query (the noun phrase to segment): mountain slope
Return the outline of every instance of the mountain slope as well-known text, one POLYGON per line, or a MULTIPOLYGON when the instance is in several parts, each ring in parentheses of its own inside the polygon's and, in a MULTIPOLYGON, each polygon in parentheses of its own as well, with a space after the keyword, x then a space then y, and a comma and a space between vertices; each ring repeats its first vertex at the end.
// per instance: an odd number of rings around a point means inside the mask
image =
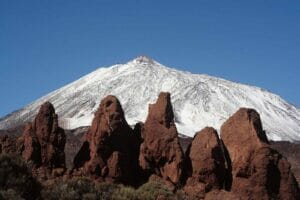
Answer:
POLYGON ((107 68, 101 68, 39 99, 20 110, 13 113, 5 117, 0 120, 0 129, 6 129, 31 120, 37 112, 40 105, 46 101, 50 101, 54 105, 61 120, 60 122, 63 127, 70 129, 82 126, 90 125, 93 115, 97 108, 101 99, 109 94, 116 95, 122 103, 128 122, 132 125, 139 121, 144 121, 148 112, 148 104, 155 101, 160 91, 167 91, 171 93, 177 128, 180 133, 190 136, 193 136, 195 132, 206 126, 212 126, 218 129, 223 122, 240 107, 248 107, 255 108, 261 115, 264 127, 270 140, 277 140, 300 141, 300 109, 289 104, 278 96, 260 88, 236 83, 211 76, 180 71, 166 67, 146 57, 139 57, 127 63, 115 65, 107 68))

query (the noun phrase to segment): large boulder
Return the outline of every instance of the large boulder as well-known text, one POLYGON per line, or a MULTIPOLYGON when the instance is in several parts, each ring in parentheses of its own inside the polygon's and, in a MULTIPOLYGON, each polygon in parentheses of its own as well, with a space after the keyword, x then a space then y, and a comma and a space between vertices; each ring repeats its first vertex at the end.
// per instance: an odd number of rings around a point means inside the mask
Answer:
POLYGON ((265 132, 263 131, 261 122, 259 114, 255 110, 251 109, 241 108, 222 125, 221 130, 221 137, 229 153, 231 159, 232 165, 232 170, 234 174, 241 174, 246 173, 248 165, 256 149, 266 146, 268 146, 268 141, 265 132))
POLYGON ((280 154, 269 146, 265 132, 263 130, 259 114, 255 110, 251 109, 241 108, 222 125, 221 130, 221 137, 226 147, 226 151, 228 154, 228 163, 230 163, 232 171, 232 181, 230 189, 233 193, 237 194, 244 199, 297 199, 299 193, 297 183, 291 171, 289 162, 280 154))
POLYGON ((222 189, 224 184, 224 180, 226 171, 225 164, 225 160, 222 145, 217 132, 214 128, 206 127, 195 135, 192 142, 187 149, 185 162, 188 178, 186 182, 185 190, 191 197, 196 198, 203 198, 206 193, 214 189, 222 189))
POLYGON ((142 134, 143 143, 141 144, 140 151, 139 162, 142 169, 149 175, 154 174, 162 178, 166 181, 169 181, 173 184, 178 184, 181 180, 183 165, 183 153, 179 142, 178 133, 174 121, 174 116, 171 102, 169 93, 163 93, 163 92, 159 94, 157 102, 149 105, 149 111, 148 116, 141 130, 142 134))
POLYGON ((24 131, 18 142, 23 144, 22 157, 27 161, 31 161, 36 167, 57 168, 65 168, 65 156, 64 149, 66 141, 66 137, 63 129, 58 126, 58 119, 54 108, 52 104, 46 101, 41 107, 36 117, 32 123, 28 123, 25 127, 24 131))
POLYGON ((85 174, 115 182, 128 183, 132 183, 134 179, 138 164, 138 145, 139 145, 137 136, 127 123, 119 100, 114 96, 109 95, 102 100, 93 120, 92 125, 85 136, 85 140, 74 160, 74 168, 84 172, 85 174))

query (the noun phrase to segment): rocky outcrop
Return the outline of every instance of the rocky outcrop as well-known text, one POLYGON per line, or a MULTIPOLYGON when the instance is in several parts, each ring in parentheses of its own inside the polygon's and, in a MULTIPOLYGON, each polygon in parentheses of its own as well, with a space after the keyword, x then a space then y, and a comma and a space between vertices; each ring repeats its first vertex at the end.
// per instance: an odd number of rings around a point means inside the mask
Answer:
POLYGON ((224 180, 226 172, 224 154, 222 149, 222 145, 219 138, 216 130, 210 127, 206 127, 201 131, 196 134, 192 142, 188 148, 186 154, 185 164, 186 166, 185 170, 187 174, 188 178, 184 190, 188 193, 191 198, 204 198, 205 194, 206 193, 214 189, 222 189, 224 184, 224 180))
POLYGON ((225 145, 228 152, 228 162, 231 163, 232 175, 232 183, 230 188, 230 191, 238 195, 244 199, 297 199, 298 191, 298 186, 290 169, 290 166, 286 159, 280 154, 269 146, 267 138, 263 130, 259 114, 255 110, 251 109, 242 108, 238 111, 223 124, 221 128, 221 137, 225 145))
POLYGON ((222 125, 221 130, 221 136, 222 140, 219 139, 216 131, 212 128, 206 128, 196 134, 190 145, 188 146, 185 158, 185 170, 187 173, 187 179, 185 183, 184 190, 190 198, 201 199, 289 199, 294 200, 300 198, 298 185, 292 172, 289 162, 279 153, 270 146, 262 126, 259 114, 255 110, 251 109, 241 108, 222 125))
POLYGON ((138 152, 136 152, 139 146, 137 137, 127 123, 119 100, 114 96, 107 96, 102 100, 93 120, 92 125, 85 136, 85 141, 74 160, 74 169, 81 171, 86 174, 98 178, 115 182, 132 183, 136 174, 138 163, 137 163, 138 152))
POLYGON ((262 126, 259 114, 254 109, 241 108, 221 126, 221 140, 214 128, 207 127, 196 134, 191 142, 187 137, 182 144, 187 145, 187 150, 184 156, 180 145, 169 93, 160 93, 157 102, 149 105, 149 112, 145 123, 137 123, 133 129, 127 124, 121 104, 115 96, 107 96, 102 100, 93 120, 91 127, 77 131, 84 135, 80 141, 80 136, 69 138, 69 151, 73 148, 72 157, 76 154, 73 162, 73 168, 66 173, 64 148, 66 141, 65 131, 58 126, 57 116, 52 105, 48 102, 42 105, 40 110, 34 121, 26 125, 22 135, 18 140, 16 136, 0 135, 0 153, 13 153, 21 155, 23 159, 33 164, 33 175, 42 181, 53 183, 53 179, 63 180, 77 176, 88 176, 98 181, 105 181, 139 186, 147 181, 165 184, 172 191, 179 189, 187 194, 189 199, 289 199, 293 200, 300 199, 298 185, 292 172, 289 162, 277 151, 271 148, 262 126), (75 149, 80 150, 75 154, 75 149))
POLYGON ((270 143, 271 147, 279 152, 285 157, 286 157, 290 164, 291 164, 291 168, 296 179, 299 184, 300 182, 300 143, 294 143, 286 141, 271 141, 270 143))
POLYGON ((46 101, 41 107, 35 119, 32 123, 28 123, 25 127, 24 131, 21 137, 19 138, 18 143, 21 143, 23 147, 22 150, 22 157, 27 161, 31 161, 36 167, 57 168, 65 168, 65 156, 64 149, 66 141, 66 137, 63 129, 58 126, 58 119, 54 108, 52 104, 46 101))
POLYGON ((268 142, 265 133, 262 128, 259 114, 255 110, 243 108, 238 111, 232 116, 222 125, 221 130, 221 137, 227 148, 231 159, 232 165, 232 169, 233 173, 242 175, 242 174, 246 173, 249 161, 250 161, 256 149, 266 146, 268 146, 268 142))
POLYGON ((148 175, 155 174, 163 178, 164 180, 169 181, 174 184, 178 184, 181 178, 183 166, 183 153, 179 142, 177 130, 174 121, 174 116, 173 112, 169 93, 160 93, 157 102, 149 105, 149 109, 148 116, 141 130, 142 134, 143 143, 141 144, 140 151, 139 162, 141 167, 148 175))

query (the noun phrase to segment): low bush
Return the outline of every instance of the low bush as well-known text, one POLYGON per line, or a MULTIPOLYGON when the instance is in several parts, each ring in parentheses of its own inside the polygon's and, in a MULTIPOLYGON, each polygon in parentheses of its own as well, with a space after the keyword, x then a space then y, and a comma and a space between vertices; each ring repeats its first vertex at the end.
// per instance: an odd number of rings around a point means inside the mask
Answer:
POLYGON ((90 179, 84 178, 75 178, 77 179, 73 179, 66 181, 60 181, 47 188, 45 188, 42 192, 42 199, 53 200, 61 199, 62 200, 80 200, 84 198, 89 198, 93 196, 93 194, 96 194, 95 189, 95 185, 90 179))
POLYGON ((162 196, 166 198, 167 199, 174 199, 174 194, 169 190, 167 186, 162 184, 163 183, 155 182, 149 182, 147 183, 146 183, 139 188, 138 188, 136 192, 139 199, 144 200, 156 200, 158 196, 162 196))
POLYGON ((174 193, 175 197, 174 199, 179 200, 193 200, 189 198, 186 193, 182 190, 177 190, 175 194, 174 193))
POLYGON ((141 198, 138 198, 137 193, 137 192, 134 188, 123 186, 119 186, 121 187, 117 190, 115 190, 111 197, 112 200, 138 200, 141 198))
POLYGON ((96 195, 97 195, 99 200, 111 200, 114 193, 116 193, 116 191, 119 191, 122 186, 120 185, 109 183, 98 183, 95 185, 96 195))
POLYGON ((9 199, 18 200, 23 200, 25 199, 21 197, 16 191, 12 189, 7 189, 9 190, 1 191, 0 192, 0 200, 5 200, 9 199))
POLYGON ((33 178, 31 173, 27 167, 25 162, 24 162, 18 157, 14 155, 0 154, 0 192, 1 198, 8 199, 18 199, 22 198, 27 200, 36 199, 39 197, 41 188, 40 184, 33 178), (9 196, 14 196, 14 198, 9 198, 9 196))
POLYGON ((135 189, 131 187, 109 183, 97 183, 87 178, 76 178, 66 181, 62 181, 58 182, 47 188, 42 191, 42 199, 49 200, 54 200, 58 199, 63 200, 119 200, 156 200, 158 196, 162 196, 166 199, 171 199, 184 200, 184 193, 173 194, 167 187, 161 183, 155 182, 149 182, 143 185, 139 188, 135 189))

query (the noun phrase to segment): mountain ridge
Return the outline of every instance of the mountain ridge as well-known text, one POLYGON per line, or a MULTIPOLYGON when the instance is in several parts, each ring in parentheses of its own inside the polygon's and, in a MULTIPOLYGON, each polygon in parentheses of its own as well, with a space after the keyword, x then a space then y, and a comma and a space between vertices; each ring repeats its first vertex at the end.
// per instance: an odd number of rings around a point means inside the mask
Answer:
POLYGON ((155 98, 160 91, 170 92, 172 95, 176 124, 180 133, 191 136, 196 132, 207 126, 212 126, 218 129, 224 120, 233 113, 240 107, 248 107, 256 109, 261 113, 269 139, 276 140, 300 141, 300 110, 295 106, 288 103, 279 96, 259 87, 251 86, 204 74, 194 74, 190 72, 177 70, 173 68, 167 67, 145 56, 141 56, 124 64, 118 64, 110 67, 100 68, 42 97, 28 105, 0 119, 0 129, 6 129, 27 121, 30 121, 37 112, 38 107, 45 101, 49 101, 53 103, 57 109, 58 114, 61 119, 60 124, 65 128, 70 129, 91 124, 91 120, 99 102, 105 96, 111 94, 117 96, 123 104, 127 119, 132 126, 139 121, 144 121, 147 111, 148 104, 154 102, 155 98))

